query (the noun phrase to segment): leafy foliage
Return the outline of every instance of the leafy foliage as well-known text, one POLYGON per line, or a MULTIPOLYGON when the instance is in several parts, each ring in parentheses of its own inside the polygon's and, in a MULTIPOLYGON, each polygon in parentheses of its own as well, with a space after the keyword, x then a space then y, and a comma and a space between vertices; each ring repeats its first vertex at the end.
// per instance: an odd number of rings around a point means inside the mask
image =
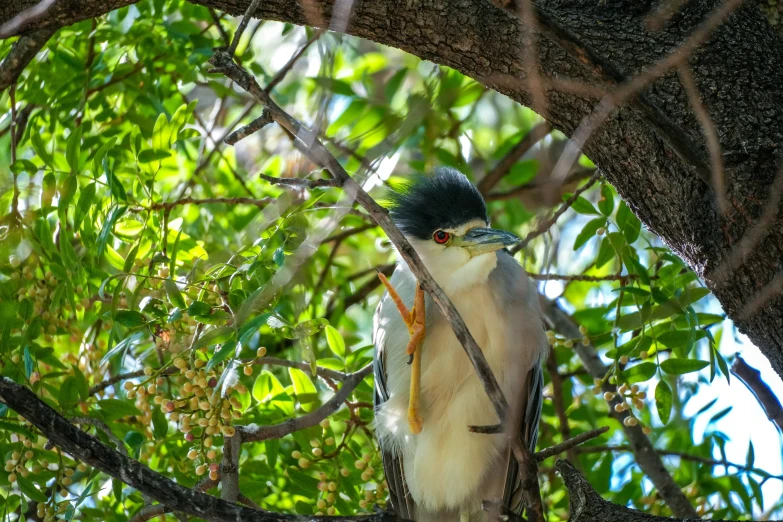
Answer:
MULTIPOLYGON (((187 487, 216 472, 223 440, 242 424, 272 425, 319 408, 339 382, 314 377, 316 367, 351 373, 371 362, 371 315, 380 295, 374 270, 395 260, 387 240, 338 188, 283 189, 253 175, 320 178, 321 174, 296 152, 287 134, 271 125, 231 149, 220 139, 260 114, 258 109, 222 78, 208 73, 206 61, 235 23, 180 0, 147 0, 59 31, 1 102, 7 110, 0 142, 0 234, 0 373, 27 386, 66 416, 101 420, 112 434, 90 428, 99 437, 187 487), (258 363, 266 355, 307 363, 301 368, 258 363), (9 121, 25 116, 12 143, 9 121)), ((654 513, 670 513, 623 450, 621 426, 607 417, 607 403, 572 348, 579 342, 594 346, 611 367, 604 379, 618 385, 633 423, 641 423, 664 454, 686 454, 668 468, 702 512, 716 518, 737 517, 765 507, 760 486, 771 477, 756 466, 752 446, 746 463, 718 476, 706 462, 721 459, 726 436, 709 428, 699 446, 693 443, 693 420, 683 417, 683 405, 719 373, 728 378, 727 365, 718 348, 725 321, 693 273, 649 232, 608 184, 603 183, 579 197, 550 234, 534 241, 519 259, 530 272, 560 271, 599 279, 540 287, 573 315, 585 337, 573 340, 550 332, 554 361, 563 384, 556 391, 549 375, 547 394, 564 396, 564 413, 545 401, 539 444, 543 449, 563 440, 565 417, 573 435, 608 423, 613 451, 587 446, 577 458, 594 487, 612 501, 654 513)), ((366 42, 326 33, 272 92, 274 97, 316 129, 347 168, 377 197, 407 174, 445 163, 478 178, 499 160, 540 120, 535 114, 457 73, 366 42)), ((368 379, 356 389, 347 405, 322 424, 278 439, 242 445, 240 490, 267 510, 302 513, 355 514, 386 503, 381 459, 372 436, 372 386, 368 379)), ((138 492, 51 449, 26 421, 0 405, 0 448, 8 475, 0 477, 4 521, 32 509, 47 519, 124 521, 145 504, 138 492)), ((515 165, 491 195, 523 187, 516 197, 488 197, 494 224, 522 235, 536 227, 536 212, 549 212, 571 196, 573 183, 552 194, 539 187, 550 174, 549 154, 564 137, 557 134, 515 165)), ((266 22, 249 29, 237 56, 265 85, 313 31, 266 22)), ((566 517, 568 507, 562 482, 544 472, 543 493, 552 521, 566 517)), ((590 172, 592 164, 584 157, 574 172, 590 172)), ((0 56, 9 52, 12 41, 0 42, 0 56)))

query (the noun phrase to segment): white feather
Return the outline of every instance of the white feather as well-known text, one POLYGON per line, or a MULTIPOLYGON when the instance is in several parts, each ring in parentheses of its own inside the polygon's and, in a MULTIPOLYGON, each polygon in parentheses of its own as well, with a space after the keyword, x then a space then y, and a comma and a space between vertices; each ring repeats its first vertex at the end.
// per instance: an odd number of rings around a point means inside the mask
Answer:
MULTIPOLYGON (((508 450, 505 435, 474 434, 468 431, 468 425, 496 425, 498 418, 466 354, 450 327, 431 300, 427 299, 427 333, 422 349, 422 401, 423 431, 418 435, 411 434, 407 422, 407 413, 411 371, 405 349, 410 336, 389 296, 384 295, 376 326, 376 346, 385 346, 385 363, 389 400, 380 406, 376 414, 377 434, 385 447, 403 457, 406 482, 416 506, 416 520, 420 522, 458 520, 460 513, 470 512, 478 520, 481 500, 502 498, 508 450)), ((526 384, 527 373, 542 355, 546 342, 534 289, 519 265, 504 263, 503 268, 517 271, 511 275, 514 288, 499 288, 496 280, 490 285, 490 274, 498 265, 498 254, 494 252, 472 257, 464 249, 444 247, 433 242, 411 240, 413 245, 434 277, 454 303, 485 356, 511 405, 512 412, 522 411, 519 401, 526 384), (514 309, 504 309, 511 302, 514 309)), ((415 279, 407 266, 401 261, 391 281, 409 308, 413 299, 415 279)), ((509 426, 519 426, 518 419, 511 419, 509 426)))

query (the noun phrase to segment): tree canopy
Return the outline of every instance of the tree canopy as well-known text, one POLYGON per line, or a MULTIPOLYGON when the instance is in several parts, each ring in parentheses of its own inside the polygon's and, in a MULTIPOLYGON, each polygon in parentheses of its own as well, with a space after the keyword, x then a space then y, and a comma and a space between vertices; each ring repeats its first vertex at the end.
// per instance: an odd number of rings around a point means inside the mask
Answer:
MULTIPOLYGON (((464 76, 458 55, 434 62, 344 32, 355 13, 336 5, 327 24, 311 13, 310 28, 272 20, 258 6, 260 19, 232 17, 205 1, 143 0, 57 26, 57 10, 26 21, 1 40, 0 201, 0 451, 7 474, 0 474, 2 520, 146 520, 159 516, 212 520, 289 520, 259 512, 389 519, 383 467, 373 435, 371 318, 383 290, 377 273, 390 274, 402 249, 376 206, 409 175, 451 165, 475 182, 487 200, 493 225, 525 238, 511 250, 538 285, 552 351, 546 365, 545 400, 534 473, 547 521, 565 520, 577 513, 565 487, 586 487, 577 473, 545 451, 555 446, 604 500, 651 515, 732 519, 781 515, 783 501, 763 495, 769 481, 781 481, 749 445, 744 462, 726 459, 727 434, 714 424, 731 412, 707 406, 689 415, 716 379, 730 379, 730 363, 775 419, 775 397, 765 396, 759 377, 730 351, 737 329, 693 267, 703 253, 683 250, 689 231, 674 212, 651 225, 677 237, 666 243, 638 219, 663 206, 622 184, 625 201, 615 188, 621 159, 602 171, 608 143, 580 142, 571 124, 530 88, 527 101, 546 117, 518 103, 507 78, 464 76), (581 155, 554 126, 568 131, 589 156, 581 155), (198 491, 244 506, 210 503, 198 491), (569 447, 558 446, 583 433, 590 439, 569 447), (708 424, 698 435, 696 421, 708 424)), ((713 179, 691 194, 694 216, 743 191, 720 191, 713 179)), ((666 153, 711 175, 710 153, 675 144, 666 153)), ((677 121, 687 138, 703 133, 696 94, 694 115, 677 121)), ((642 95, 630 102, 653 130, 663 125, 642 95)), ((767 178, 768 190, 754 194, 759 204, 781 197, 779 184, 767 178)), ((709 282, 727 299, 725 276, 711 272, 709 282)), ((638 145, 656 162, 663 145, 638 145)), ((723 230, 729 238, 743 233, 733 221, 723 230)), ((672 189, 671 201, 687 200, 688 191, 672 189)), ((736 320, 757 328, 747 309, 736 320)), ((695 29, 687 12, 679 32, 695 29)), ((497 19, 509 14, 487 3, 497 19)), ((729 157, 724 170, 740 169, 729 157)), ((614 119, 609 134, 623 127, 614 119)))

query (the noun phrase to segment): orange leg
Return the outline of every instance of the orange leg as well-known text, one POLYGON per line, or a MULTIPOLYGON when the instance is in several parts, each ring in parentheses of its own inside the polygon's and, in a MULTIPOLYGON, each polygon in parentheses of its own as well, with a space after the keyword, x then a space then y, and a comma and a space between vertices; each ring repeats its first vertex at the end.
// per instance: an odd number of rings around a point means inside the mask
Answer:
POLYGON ((394 288, 385 276, 379 273, 379 277, 389 293, 405 323, 411 337, 406 349, 406 353, 411 356, 411 384, 409 400, 408 419, 410 429, 413 434, 419 434, 423 427, 423 421, 420 410, 421 366, 421 355, 423 341, 426 334, 425 296, 422 287, 417 283, 413 307, 409 311, 394 288))

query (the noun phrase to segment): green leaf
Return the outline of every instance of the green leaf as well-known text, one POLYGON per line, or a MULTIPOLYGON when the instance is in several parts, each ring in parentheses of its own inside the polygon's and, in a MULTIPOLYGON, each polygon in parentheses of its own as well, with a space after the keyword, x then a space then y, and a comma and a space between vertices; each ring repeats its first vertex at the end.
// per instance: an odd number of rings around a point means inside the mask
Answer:
POLYGON ((345 356, 346 349, 344 340, 340 332, 330 325, 325 326, 325 332, 328 346, 333 353, 339 357, 344 358, 345 356))
POLYGON ((197 301, 193 301, 187 309, 187 313, 192 316, 201 316, 208 315, 211 311, 211 306, 205 302, 196 300, 197 301))
POLYGON ((252 396, 259 402, 264 402, 281 394, 285 394, 285 389, 276 377, 272 373, 267 370, 263 370, 256 380, 252 390, 252 396))
MULTIPOLYGON (((572 209, 578 213, 588 215, 598 215, 599 213, 592 204, 588 200, 579 195, 572 205, 572 209)), ((568 194, 563 196, 564 201, 568 199, 572 196, 568 194)))
POLYGON ((601 269, 604 265, 615 257, 615 251, 610 242, 608 238, 604 237, 601 243, 598 254, 594 265, 596 269, 601 269))
POLYGON ((136 328, 143 325, 147 322, 143 314, 134 310, 118 310, 114 315, 115 321, 128 328, 136 328))
POLYGON ((598 203, 598 206, 601 213, 606 216, 610 216, 614 208, 614 197, 613 192, 611 188, 608 184, 603 184, 601 187, 601 198, 598 203))
POLYGON ((25 346, 23 353, 24 368, 25 372, 25 376, 29 379, 33 371, 34 367, 34 362, 28 346, 25 346))
POLYGON ((268 321, 271 316, 270 312, 255 317, 251 320, 246 322, 239 330, 239 342, 244 346, 248 345, 253 335, 268 321))
POLYGON ((213 355, 208 362, 206 366, 206 371, 210 371, 213 367, 225 360, 228 356, 235 352, 237 344, 236 342, 225 342, 213 355))
POLYGON ((102 256, 109 239, 109 237, 117 220, 125 213, 127 207, 121 206, 115 206, 110 211, 103 225, 98 237, 97 252, 98 257, 102 256))
POLYGON ((42 210, 51 206, 54 195, 56 191, 56 179, 53 173, 49 172, 44 176, 42 184, 41 199, 41 204, 42 210))
POLYGON ((168 279, 164 282, 164 286, 170 301, 173 305, 182 309, 186 309, 186 304, 185 300, 180 291, 175 281, 168 279))
POLYGON ((273 254, 273 260, 275 264, 279 267, 283 265, 285 257, 285 254, 284 249, 281 245, 281 247, 277 248, 273 254))
POLYGON ((655 397, 656 409, 663 425, 668 423, 670 418, 673 401, 673 397, 671 388, 665 380, 660 380, 656 386, 654 393, 655 397))
POLYGON ((24 478, 21 474, 17 474, 17 483, 21 491, 30 499, 39 503, 46 503, 48 500, 47 496, 37 488, 31 480, 24 478))
POLYGON ((79 173, 79 165, 81 149, 82 127, 80 126, 69 135, 66 145, 66 159, 72 175, 79 173))
POLYGON ((37 156, 49 167, 53 167, 53 160, 51 154, 47 151, 39 132, 30 132, 31 144, 37 156))
POLYGON ((153 436, 159 440, 163 439, 167 436, 169 427, 168 422, 165 416, 160 407, 152 408, 152 416, 153 436))
POLYGON ((584 225, 583 229, 577 236, 575 240, 573 249, 578 250, 582 246, 590 239, 595 236, 598 229, 606 226, 606 218, 595 218, 584 225))
POLYGON ((117 399, 106 399, 97 401, 106 422, 111 422, 124 417, 141 415, 142 413, 129 401, 117 399))
POLYGON ((210 346, 220 344, 226 342, 234 336, 235 330, 233 326, 222 326, 213 329, 207 332, 200 337, 193 346, 193 351, 204 346, 210 346))
POLYGON ((708 366, 710 362, 699 360, 675 358, 669 358, 661 363, 661 369, 668 374, 676 375, 680 375, 698 371, 708 366))
POLYGON ((70 376, 65 379, 60 387, 58 395, 58 403, 63 410, 69 410, 78 404, 79 400, 79 385, 76 377, 70 376))
POLYGON ((296 396, 300 403, 302 409, 307 412, 312 411, 318 406, 319 400, 317 390, 309 377, 302 371, 296 368, 289 368, 289 374, 292 380, 296 396))
POLYGON ((641 224, 639 220, 631 211, 625 201, 621 201, 617 213, 616 218, 618 227, 625 237, 628 244, 632 244, 639 236, 641 228, 641 224))
POLYGON ((653 377, 657 370, 657 366, 651 362, 642 362, 624 370, 622 374, 623 379, 632 384, 646 381, 653 377))
POLYGON ((78 185, 76 175, 71 175, 66 177, 63 181, 59 191, 58 213, 59 213, 61 221, 64 221, 69 206, 72 200, 78 185))

